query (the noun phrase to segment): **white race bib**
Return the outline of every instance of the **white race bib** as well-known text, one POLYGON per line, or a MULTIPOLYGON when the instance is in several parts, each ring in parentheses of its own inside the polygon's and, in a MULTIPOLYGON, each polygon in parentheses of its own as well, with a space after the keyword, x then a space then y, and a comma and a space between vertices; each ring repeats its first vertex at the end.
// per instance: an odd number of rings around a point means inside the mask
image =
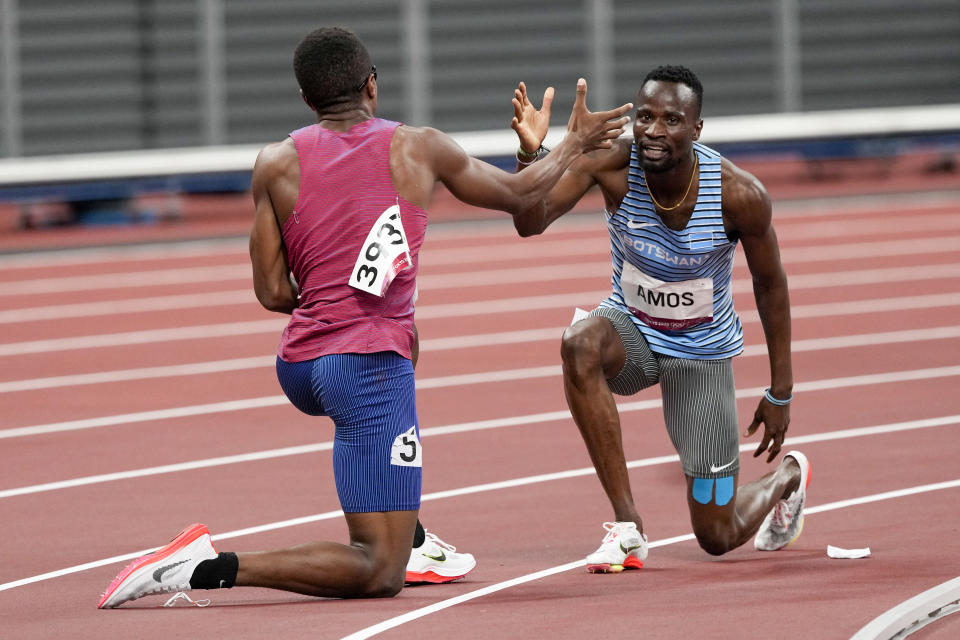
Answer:
POLYGON ((383 297, 397 273, 412 266, 408 243, 402 226, 399 205, 394 205, 383 212, 372 227, 359 253, 350 278, 349 285, 359 290, 383 297))
POLYGON ((621 278, 621 287, 626 305, 639 318, 652 328, 673 331, 681 330, 713 320, 713 278, 705 278, 675 282, 665 282, 646 275, 629 262, 624 262, 621 278))
POLYGON ((411 427, 410 429, 396 437, 391 449, 391 465, 399 466, 422 467, 422 448, 416 432, 416 427, 411 427))

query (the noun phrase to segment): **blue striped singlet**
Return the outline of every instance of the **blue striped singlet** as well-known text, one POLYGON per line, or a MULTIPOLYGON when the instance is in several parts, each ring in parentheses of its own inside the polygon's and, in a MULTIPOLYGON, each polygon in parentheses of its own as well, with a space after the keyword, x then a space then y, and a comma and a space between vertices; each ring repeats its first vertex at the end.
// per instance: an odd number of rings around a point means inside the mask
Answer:
POLYGON ((721 205, 721 155, 698 142, 693 144, 699 163, 699 187, 696 206, 684 230, 674 232, 663 224, 651 200, 635 143, 631 150, 627 194, 616 213, 606 212, 613 268, 612 293, 600 306, 613 307, 628 314, 648 342, 652 352, 679 358, 710 360, 728 358, 740 353, 743 348, 742 326, 733 306, 731 280, 736 241, 729 240, 724 229, 721 205))

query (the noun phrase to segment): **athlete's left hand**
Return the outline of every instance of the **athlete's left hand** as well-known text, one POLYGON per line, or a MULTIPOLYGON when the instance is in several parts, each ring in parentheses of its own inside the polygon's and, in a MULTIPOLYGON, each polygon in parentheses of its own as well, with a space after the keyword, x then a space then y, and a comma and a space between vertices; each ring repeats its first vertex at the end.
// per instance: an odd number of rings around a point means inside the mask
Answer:
POLYGON ((762 422, 764 426, 764 433, 761 442, 752 457, 758 457, 765 451, 769 451, 766 463, 772 462, 780 453, 790 420, 789 405, 781 406, 774 405, 762 397, 753 418, 744 435, 748 437, 753 435, 762 422))
POLYGON ((518 135, 521 148, 529 152, 536 152, 540 147, 548 132, 552 101, 554 97, 554 87, 548 87, 544 93, 541 109, 537 110, 528 97, 525 83, 520 82, 512 100, 515 115, 510 125, 518 135))

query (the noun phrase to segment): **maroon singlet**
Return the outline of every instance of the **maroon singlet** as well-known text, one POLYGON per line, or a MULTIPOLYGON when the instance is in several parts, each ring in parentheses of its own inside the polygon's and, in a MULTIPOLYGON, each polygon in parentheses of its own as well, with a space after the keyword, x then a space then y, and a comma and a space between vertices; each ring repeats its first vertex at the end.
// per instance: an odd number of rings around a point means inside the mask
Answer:
POLYGON ((413 342, 414 302, 419 253, 427 225, 427 212, 399 197, 393 185, 390 169, 390 144, 398 123, 376 118, 355 125, 348 132, 335 132, 314 124, 291 133, 299 158, 301 188, 294 211, 281 230, 291 271, 299 286, 300 301, 282 335, 278 355, 287 362, 298 362, 330 354, 394 351, 410 359, 413 342), (382 297, 356 289, 349 284, 369 233, 386 209, 398 205, 411 260, 409 267, 398 272, 382 297))

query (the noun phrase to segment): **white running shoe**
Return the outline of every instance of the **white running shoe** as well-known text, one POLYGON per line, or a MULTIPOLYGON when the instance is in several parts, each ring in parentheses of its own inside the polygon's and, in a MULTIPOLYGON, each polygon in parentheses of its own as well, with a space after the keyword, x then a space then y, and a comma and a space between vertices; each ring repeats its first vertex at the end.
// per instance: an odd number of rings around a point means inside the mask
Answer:
POLYGON ((793 543, 799 536, 802 530, 804 518, 803 511, 805 503, 806 493, 811 477, 811 466, 805 455, 797 451, 792 451, 784 454, 784 460, 788 457, 794 458, 799 465, 801 473, 799 488, 786 498, 779 501, 767 515, 756 535, 754 542, 755 548, 762 551, 774 551, 779 550, 793 543))
POLYGON ((646 535, 639 532, 634 522, 606 522, 602 525, 607 532, 599 548, 593 553, 586 557, 587 571, 593 573, 619 573, 626 569, 641 569, 648 554, 648 543, 646 535))
POLYGON ((452 582, 464 578, 466 574, 475 568, 476 562, 474 556, 468 553, 457 553, 455 547, 444 542, 432 533, 426 531, 426 538, 423 544, 419 547, 412 549, 406 568, 405 584, 436 584, 452 582))
POLYGON ((202 524, 193 524, 185 529, 173 540, 163 548, 134 560, 115 578, 101 598, 97 608, 114 608, 125 602, 148 595, 166 592, 177 592, 191 589, 190 580, 195 568, 201 561, 216 558, 218 554, 212 544, 208 528, 202 524))

